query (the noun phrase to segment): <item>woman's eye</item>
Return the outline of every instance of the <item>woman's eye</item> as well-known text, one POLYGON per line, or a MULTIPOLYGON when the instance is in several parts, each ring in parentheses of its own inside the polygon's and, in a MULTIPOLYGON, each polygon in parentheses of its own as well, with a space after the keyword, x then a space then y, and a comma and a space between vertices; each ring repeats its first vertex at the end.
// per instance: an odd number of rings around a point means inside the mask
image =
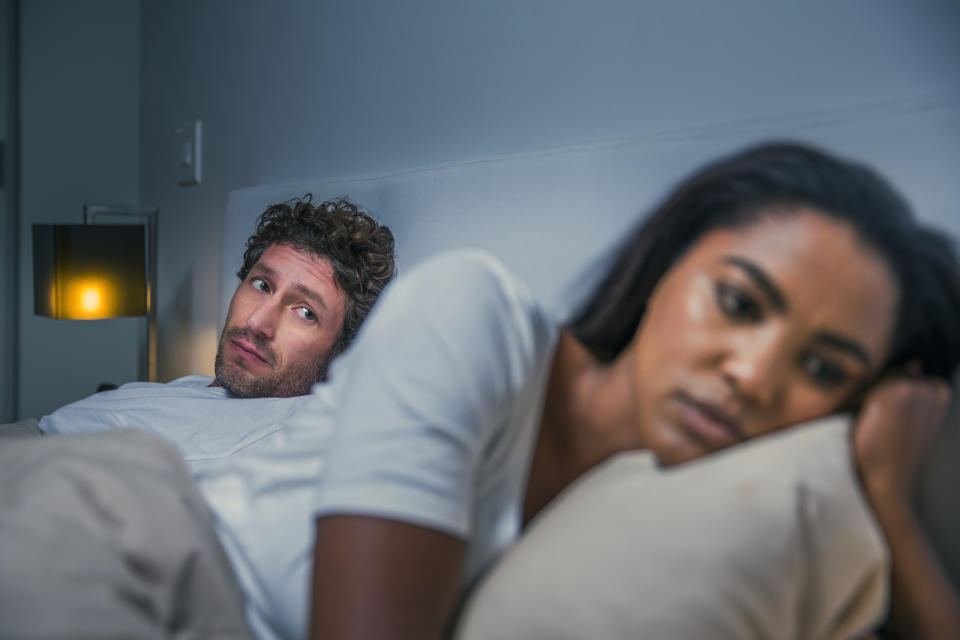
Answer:
POLYGON ((263 280, 259 278, 255 278, 251 280, 251 283, 255 289, 264 292, 269 292, 269 285, 263 280))
POLYGON ((846 373, 842 367, 824 358, 814 355, 810 355, 804 358, 803 365, 804 369, 809 377, 819 386, 826 388, 833 388, 847 381, 847 377, 846 373))
POLYGON ((749 296, 737 288, 729 285, 721 284, 717 284, 716 289, 716 297, 718 305, 725 315, 730 318, 736 320, 756 320, 760 318, 761 312, 759 305, 749 296))
POLYGON ((316 320, 316 315, 309 308, 305 307, 299 307, 297 310, 298 315, 305 320, 312 321, 316 320))

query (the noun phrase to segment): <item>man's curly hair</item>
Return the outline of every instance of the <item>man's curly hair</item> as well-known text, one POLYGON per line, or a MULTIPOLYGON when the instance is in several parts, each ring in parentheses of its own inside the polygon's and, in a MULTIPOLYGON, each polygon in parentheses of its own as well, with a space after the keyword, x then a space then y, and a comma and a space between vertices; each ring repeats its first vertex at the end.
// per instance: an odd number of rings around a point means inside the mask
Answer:
POLYGON ((284 245, 328 259, 332 265, 334 282, 345 293, 346 305, 342 329, 327 358, 327 363, 348 347, 385 286, 395 276, 395 246, 393 234, 387 226, 380 224, 356 205, 343 197, 314 204, 310 193, 303 197, 272 205, 259 217, 255 233, 248 238, 243 256, 243 263, 237 274, 242 282, 270 245, 284 245))

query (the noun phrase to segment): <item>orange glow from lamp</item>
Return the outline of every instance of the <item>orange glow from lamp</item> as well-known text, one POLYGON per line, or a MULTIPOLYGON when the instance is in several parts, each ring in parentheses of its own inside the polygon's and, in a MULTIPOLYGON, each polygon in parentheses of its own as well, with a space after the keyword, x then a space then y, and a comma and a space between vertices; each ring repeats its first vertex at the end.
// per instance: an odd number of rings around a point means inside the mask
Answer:
POLYGON ((156 381, 156 316, 154 303, 156 292, 156 210, 88 205, 84 207, 84 225, 33 225, 34 263, 34 314, 57 319, 88 320, 125 317, 147 316, 147 332, 140 348, 140 379, 156 381), (146 224, 91 224, 95 216, 146 216, 146 224))

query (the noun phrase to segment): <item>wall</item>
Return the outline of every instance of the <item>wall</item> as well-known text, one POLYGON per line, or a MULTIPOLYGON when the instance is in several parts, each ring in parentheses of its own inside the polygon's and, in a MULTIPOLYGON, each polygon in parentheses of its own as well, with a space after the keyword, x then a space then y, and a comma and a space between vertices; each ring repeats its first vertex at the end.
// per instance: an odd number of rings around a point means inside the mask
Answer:
POLYGON ((59 321, 33 316, 31 224, 36 223, 81 223, 84 203, 138 204, 139 200, 140 158, 140 56, 140 3, 129 0, 32 0, 20 3, 21 144, 19 346, 19 416, 39 417, 62 405, 93 393, 100 382, 124 383, 136 378, 137 347, 144 320, 59 321))
POLYGON ((0 423, 16 420, 17 386, 17 313, 17 227, 15 195, 16 190, 14 166, 15 128, 16 44, 16 8, 13 0, 0 0, 0 150, 0 230, 0 423))
MULTIPOLYGON (((289 0, 280 4, 241 0, 229 3, 186 0, 143 0, 142 197, 161 208, 160 297, 160 376, 164 379, 195 372, 211 372, 220 317, 217 311, 217 244, 227 191, 248 185, 309 180, 339 175, 371 174, 508 153, 649 136, 662 141, 703 130, 705 135, 747 123, 855 111, 863 106, 896 109, 903 100, 956 106, 956 60, 960 58, 960 7, 949 0, 925 0, 908 4, 889 0, 816 1, 791 4, 738 0, 716 4, 687 0, 581 2, 549 0, 475 2, 362 0, 289 0), (176 187, 174 128, 199 116, 204 122, 204 183, 198 187, 176 187)), ((903 188, 922 197, 930 180, 947 180, 956 166, 929 159, 899 158, 893 148, 876 162, 896 175, 910 173, 903 188), (935 176, 924 177, 916 162, 939 166, 935 176)), ((960 125, 955 115, 948 117, 949 134, 956 140, 960 125)))

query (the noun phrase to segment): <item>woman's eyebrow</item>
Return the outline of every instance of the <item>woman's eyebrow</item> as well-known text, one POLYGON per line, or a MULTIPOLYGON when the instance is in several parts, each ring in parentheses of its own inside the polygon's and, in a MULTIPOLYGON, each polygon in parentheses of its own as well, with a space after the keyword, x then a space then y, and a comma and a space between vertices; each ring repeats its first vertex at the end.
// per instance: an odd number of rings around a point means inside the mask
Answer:
MULTIPOLYGON (((773 306, 778 312, 785 313, 788 309, 788 303, 780 288, 769 278, 762 268, 750 261, 741 257, 733 256, 725 256, 722 262, 736 266, 744 271, 767 296, 773 306)), ((839 350, 846 352, 860 361, 868 368, 872 368, 872 361, 867 352, 860 343, 854 340, 829 331, 818 331, 813 335, 816 341, 839 350)))
POLYGON ((844 351, 861 361, 868 369, 872 369, 872 361, 865 349, 856 341, 836 334, 828 331, 819 331, 814 334, 814 339, 819 342, 830 346, 836 349, 844 351))
POLYGON ((774 283, 761 267, 750 261, 736 256, 725 256, 722 262, 736 266, 743 270, 768 297, 773 307, 780 313, 786 313, 788 310, 788 304, 786 299, 779 287, 774 283))

